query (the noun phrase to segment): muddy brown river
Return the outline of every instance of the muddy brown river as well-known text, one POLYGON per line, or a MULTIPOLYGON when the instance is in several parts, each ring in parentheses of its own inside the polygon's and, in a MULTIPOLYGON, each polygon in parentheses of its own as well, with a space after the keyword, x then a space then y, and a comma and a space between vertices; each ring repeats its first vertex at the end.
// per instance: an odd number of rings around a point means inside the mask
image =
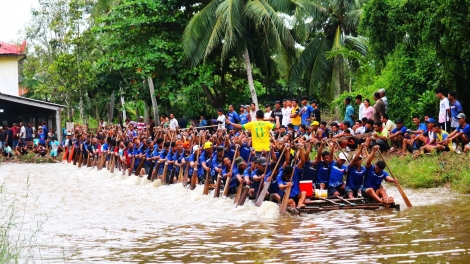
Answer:
POLYGON ((258 208, 249 201, 244 206, 235 208, 233 200, 202 195, 202 186, 191 192, 180 185, 156 186, 147 180, 83 167, 79 168, 69 164, 2 164, 0 175, 0 182, 4 183, 4 194, 10 199, 14 199, 17 212, 31 230, 39 230, 36 241, 38 252, 31 261, 39 263, 105 263, 109 262, 128 263, 216 263, 220 262, 243 263, 415 263, 470 263, 470 196, 452 195, 448 189, 404 190, 415 207, 407 209, 396 188, 392 185, 385 187, 401 206, 402 210, 385 209, 373 211, 351 210, 341 210, 294 217, 279 217, 277 204, 266 202, 258 208))

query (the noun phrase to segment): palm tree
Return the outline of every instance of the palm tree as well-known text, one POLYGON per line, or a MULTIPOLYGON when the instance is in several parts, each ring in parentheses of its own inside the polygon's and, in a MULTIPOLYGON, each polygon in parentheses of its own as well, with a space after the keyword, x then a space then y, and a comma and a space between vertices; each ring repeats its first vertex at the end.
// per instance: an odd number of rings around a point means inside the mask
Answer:
POLYGON ((298 57, 297 61, 293 66, 290 73, 290 82, 292 86, 300 83, 304 83, 310 92, 326 88, 325 97, 330 100, 337 96, 342 92, 345 91, 347 86, 344 80, 344 69, 347 67, 353 70, 357 62, 358 55, 367 55, 367 46, 364 38, 357 37, 357 29, 363 6, 366 0, 291 0, 295 6, 291 11, 294 18, 294 26, 299 43, 305 47, 298 57))
POLYGON ((281 71, 289 67, 286 66, 290 57, 289 54, 293 54, 295 42, 293 37, 274 7, 282 5, 286 0, 213 0, 199 12, 195 14, 186 27, 183 36, 183 43, 185 56, 189 59, 192 65, 196 65, 207 60, 208 56, 212 54, 217 48, 221 48, 221 62, 224 62, 232 51, 236 51, 239 58, 243 57, 245 65, 249 87, 252 100, 258 108, 258 103, 256 91, 254 85, 252 71, 252 59, 254 56, 249 51, 249 40, 254 39, 253 32, 257 33, 256 37, 260 37, 264 40, 256 45, 268 45, 277 67, 281 71))

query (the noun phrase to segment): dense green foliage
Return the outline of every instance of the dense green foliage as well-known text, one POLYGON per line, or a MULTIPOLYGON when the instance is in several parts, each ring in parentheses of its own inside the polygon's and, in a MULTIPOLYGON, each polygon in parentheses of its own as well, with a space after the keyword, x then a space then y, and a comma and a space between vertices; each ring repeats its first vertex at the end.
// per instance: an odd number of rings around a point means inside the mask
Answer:
POLYGON ((448 91, 455 90, 465 109, 470 97, 466 84, 470 81, 469 48, 470 35, 468 31, 470 0, 449 1, 335 0, 320 1, 262 0, 253 1, 237 0, 188 1, 184 0, 70 0, 63 1, 41 0, 26 31, 30 43, 27 59, 23 66, 23 84, 29 88, 31 97, 67 105, 66 119, 88 123, 101 117, 116 122, 121 119, 123 109, 133 119, 140 115, 153 114, 151 106, 158 106, 159 114, 173 112, 179 117, 215 114, 215 108, 248 103, 257 98, 261 104, 286 97, 297 97, 304 94, 322 101, 322 107, 341 106, 345 97, 360 94, 369 99, 380 88, 386 88, 389 101, 389 114, 392 119, 401 118, 409 121, 412 114, 436 114, 437 102, 433 90, 439 86, 448 91))

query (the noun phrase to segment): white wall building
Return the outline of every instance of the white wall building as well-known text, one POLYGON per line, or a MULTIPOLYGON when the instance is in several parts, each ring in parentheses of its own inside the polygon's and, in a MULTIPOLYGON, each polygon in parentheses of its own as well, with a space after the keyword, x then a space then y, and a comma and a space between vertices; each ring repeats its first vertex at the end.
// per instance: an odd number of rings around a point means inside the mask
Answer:
POLYGON ((26 46, 26 41, 20 46, 3 42, 0 41, 0 93, 16 96, 19 96, 19 85, 18 64, 27 57, 24 53, 26 46))

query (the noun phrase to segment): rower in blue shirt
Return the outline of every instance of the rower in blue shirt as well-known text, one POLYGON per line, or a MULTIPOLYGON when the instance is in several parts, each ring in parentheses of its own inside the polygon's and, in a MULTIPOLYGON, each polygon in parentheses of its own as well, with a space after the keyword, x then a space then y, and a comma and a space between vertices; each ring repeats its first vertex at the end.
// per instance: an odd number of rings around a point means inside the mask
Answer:
POLYGON ((376 151, 379 150, 379 146, 374 146, 370 154, 366 164, 366 174, 362 190, 362 194, 366 197, 371 198, 376 201, 380 203, 384 203, 386 206, 394 202, 393 197, 387 195, 386 191, 381 185, 383 180, 393 183, 398 183, 397 179, 392 178, 385 170, 386 164, 383 160, 377 161, 376 165, 372 165, 372 161, 375 156, 376 151))
POLYGON ((362 192, 363 184, 366 172, 366 168, 361 165, 362 161, 362 156, 361 154, 364 146, 361 144, 358 149, 352 160, 348 166, 348 169, 346 181, 345 194, 349 199, 353 199, 355 197, 362 197, 362 192))

